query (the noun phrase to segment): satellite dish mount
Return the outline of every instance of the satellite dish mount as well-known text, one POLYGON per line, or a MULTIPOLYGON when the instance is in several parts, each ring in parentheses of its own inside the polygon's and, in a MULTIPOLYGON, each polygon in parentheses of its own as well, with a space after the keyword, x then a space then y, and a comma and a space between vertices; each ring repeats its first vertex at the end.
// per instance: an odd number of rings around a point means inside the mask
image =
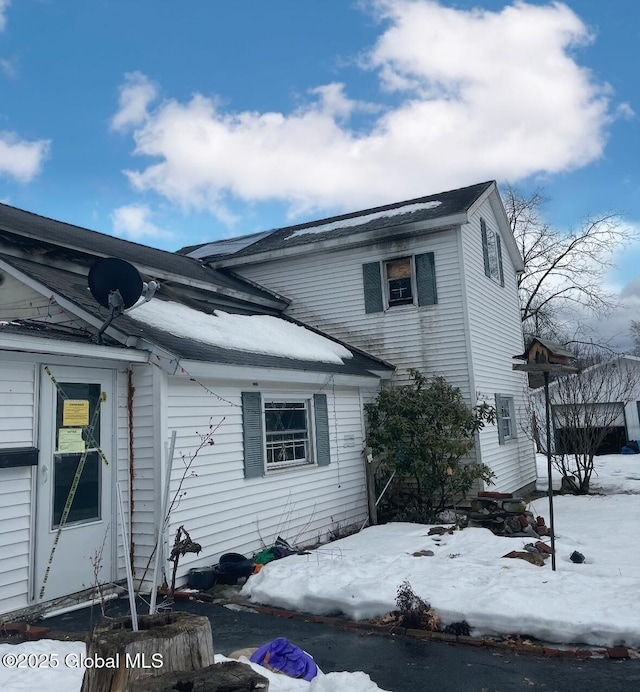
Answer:
POLYGON ((114 319, 136 303, 142 294, 144 286, 142 279, 137 269, 126 261, 116 258, 105 258, 97 261, 92 265, 88 276, 89 290, 96 301, 101 305, 109 309, 109 315, 96 335, 97 344, 102 344, 102 335, 114 319))

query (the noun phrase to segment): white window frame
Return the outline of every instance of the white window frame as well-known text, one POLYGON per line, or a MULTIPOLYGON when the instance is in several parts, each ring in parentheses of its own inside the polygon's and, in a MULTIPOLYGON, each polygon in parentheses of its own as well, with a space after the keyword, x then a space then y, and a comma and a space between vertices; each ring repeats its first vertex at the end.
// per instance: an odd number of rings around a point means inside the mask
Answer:
POLYGON ((488 226, 486 226, 487 246, 487 251, 489 276, 493 281, 499 284, 501 283, 500 258, 498 251, 497 233, 488 226))
POLYGON ((290 394, 271 394, 263 393, 262 404, 263 427, 264 433, 264 449, 265 473, 271 473, 289 469, 315 465, 315 437, 313 401, 312 397, 290 394), (269 461, 270 455, 274 448, 269 446, 269 435, 278 433, 268 431, 266 414, 269 404, 303 404, 306 417, 306 435, 304 439, 305 449, 305 458, 277 461, 269 461))
POLYGON ((383 268, 385 309, 399 308, 416 305, 417 295, 417 287, 415 263, 414 255, 404 255, 398 257, 386 258, 382 260, 383 268), (389 263, 401 261, 402 260, 409 260, 411 273, 410 277, 411 287, 411 302, 391 304, 390 287, 389 283, 392 279, 388 278, 387 266, 389 263))
POLYGON ((499 436, 502 444, 517 438, 516 429, 515 408, 513 396, 505 395, 498 395, 500 399, 496 402, 497 416, 497 423, 500 429, 499 436), (508 411, 508 416, 503 415, 505 407, 508 411), (504 424, 507 423, 508 428, 506 431, 504 424))

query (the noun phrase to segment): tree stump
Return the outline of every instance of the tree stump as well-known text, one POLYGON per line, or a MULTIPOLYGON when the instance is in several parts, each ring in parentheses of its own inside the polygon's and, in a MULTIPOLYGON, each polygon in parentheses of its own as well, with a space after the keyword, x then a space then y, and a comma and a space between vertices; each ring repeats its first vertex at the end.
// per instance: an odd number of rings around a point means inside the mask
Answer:
POLYGON ((84 675, 81 692, 127 692, 140 689, 138 680, 151 676, 157 676, 174 671, 194 671, 214 664, 213 642, 210 623, 207 617, 177 612, 166 614, 139 616, 139 632, 132 632, 131 617, 118 618, 94 630, 88 640, 84 675))
POLYGON ((268 692, 269 686, 268 679, 254 671, 250 666, 234 661, 230 661, 212 665, 199 671, 167 673, 157 677, 149 678, 139 681, 135 692, 268 692))

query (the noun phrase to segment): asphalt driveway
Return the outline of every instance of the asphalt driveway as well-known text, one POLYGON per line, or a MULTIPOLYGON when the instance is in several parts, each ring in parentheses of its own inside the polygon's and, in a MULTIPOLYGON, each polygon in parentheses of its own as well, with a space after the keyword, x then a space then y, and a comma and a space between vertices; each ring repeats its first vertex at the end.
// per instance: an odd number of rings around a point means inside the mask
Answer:
MULTIPOLYGON (((540 689, 567 692, 615 689, 619 691, 640 689, 640 659, 618 661, 609 659, 566 660, 514 654, 493 649, 411 639, 403 636, 351 630, 296 618, 281 617, 239 609, 237 605, 189 601, 176 604, 176 609, 208 616, 212 625, 215 652, 227 655, 237 649, 260 646, 277 637, 285 637, 311 654, 320 668, 326 672, 363 670, 383 689, 395 692, 491 692, 530 689, 540 689)), ((89 631, 99 615, 99 610, 85 609, 47 619, 37 624, 48 626, 56 638, 77 637, 89 631)), ((128 600, 120 599, 109 604, 107 614, 113 616, 127 613, 128 600)))

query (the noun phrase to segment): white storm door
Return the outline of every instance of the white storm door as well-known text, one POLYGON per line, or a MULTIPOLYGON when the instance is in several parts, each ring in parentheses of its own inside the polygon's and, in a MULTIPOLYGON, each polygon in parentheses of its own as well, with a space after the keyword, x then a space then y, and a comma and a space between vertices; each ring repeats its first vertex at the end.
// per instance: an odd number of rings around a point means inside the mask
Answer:
POLYGON ((34 593, 35 601, 44 601, 78 592, 113 580, 113 533, 116 527, 112 515, 116 433, 113 428, 114 373, 110 370, 45 366, 41 374, 40 423, 40 454, 37 485, 36 558, 34 593))

